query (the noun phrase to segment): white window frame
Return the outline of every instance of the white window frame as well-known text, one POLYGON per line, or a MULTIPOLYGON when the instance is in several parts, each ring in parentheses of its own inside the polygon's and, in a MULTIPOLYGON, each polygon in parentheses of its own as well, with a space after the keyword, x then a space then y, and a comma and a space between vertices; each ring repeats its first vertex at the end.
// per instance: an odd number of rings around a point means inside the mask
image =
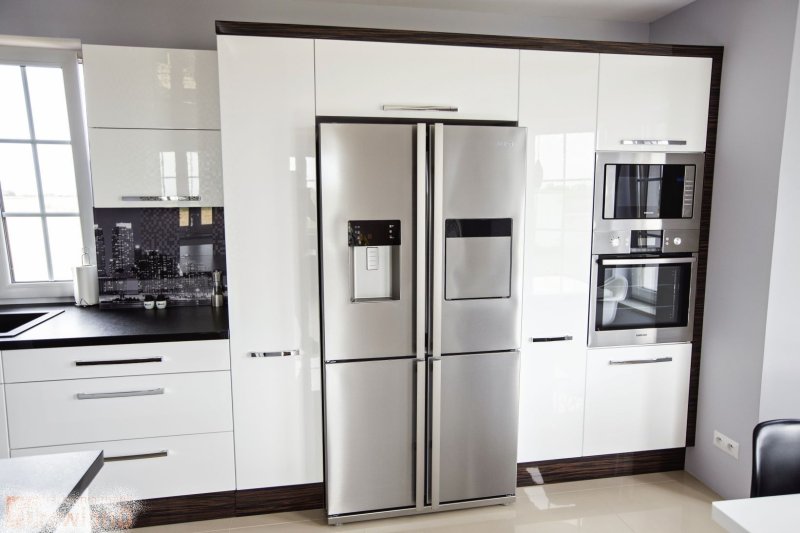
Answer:
MULTIPOLYGON (((88 146, 77 50, 7 46, 0 46, 0 64, 60 67, 63 74, 76 184, 77 198, 83 245, 89 255, 90 260, 93 264, 96 256, 93 229, 93 206, 90 176, 88 146)), ((72 281, 21 282, 17 283, 12 282, 4 219, 0 216, 0 303, 8 303, 12 300, 38 301, 62 299, 73 295, 72 281)), ((76 266, 81 257, 76 252, 76 266)))

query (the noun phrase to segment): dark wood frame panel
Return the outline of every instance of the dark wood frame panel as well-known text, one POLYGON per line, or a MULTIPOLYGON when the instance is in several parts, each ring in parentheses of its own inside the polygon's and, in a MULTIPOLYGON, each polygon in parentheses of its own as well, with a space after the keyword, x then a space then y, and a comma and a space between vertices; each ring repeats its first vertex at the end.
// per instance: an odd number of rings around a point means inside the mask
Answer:
MULTIPOLYGON (((694 446, 695 439, 708 243, 723 55, 723 47, 577 40, 362 28, 222 21, 216 21, 217 35, 227 35, 390 42, 572 52, 675 56, 713 58, 701 217, 701 229, 687 428, 687 446, 694 446)), ((324 486, 321 482, 311 484, 153 499, 142 501, 142 509, 134 522, 135 527, 286 511, 322 508, 324 504, 324 486)), ((523 486, 684 469, 685 448, 670 449, 525 463, 518 464, 518 486, 523 486)))

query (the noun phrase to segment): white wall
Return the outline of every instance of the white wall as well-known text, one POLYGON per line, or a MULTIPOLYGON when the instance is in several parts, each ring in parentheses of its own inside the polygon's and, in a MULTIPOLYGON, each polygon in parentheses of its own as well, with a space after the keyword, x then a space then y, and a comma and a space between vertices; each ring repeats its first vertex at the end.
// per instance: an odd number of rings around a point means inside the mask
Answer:
MULTIPOLYGON (((760 421, 780 418, 800 418, 800 337, 798 331, 800 311, 800 233, 800 39, 796 37, 792 62, 777 202, 766 331, 760 410, 760 421)), ((798 32, 800 32, 800 17, 798 17, 798 32)))
POLYGON ((705 307, 696 446, 688 450, 686 468, 725 498, 742 497, 749 495, 752 429, 758 420, 777 191, 780 171, 790 66, 794 40, 798 0, 773 0, 765 3, 748 0, 698 0, 692 4, 651 24, 651 41, 687 44, 725 45, 718 131, 705 307), (740 459, 736 461, 713 446, 712 437, 716 428, 740 443, 740 459))
POLYGON ((525 17, 512 14, 499 14, 406 7, 374 6, 312 0, 1 0, 0 5, 0 34, 6 34, 80 38, 84 43, 116 45, 211 49, 216 47, 214 23, 215 19, 285 23, 331 25, 548 37, 647 42, 650 28, 646 23, 615 22, 549 17, 525 17))

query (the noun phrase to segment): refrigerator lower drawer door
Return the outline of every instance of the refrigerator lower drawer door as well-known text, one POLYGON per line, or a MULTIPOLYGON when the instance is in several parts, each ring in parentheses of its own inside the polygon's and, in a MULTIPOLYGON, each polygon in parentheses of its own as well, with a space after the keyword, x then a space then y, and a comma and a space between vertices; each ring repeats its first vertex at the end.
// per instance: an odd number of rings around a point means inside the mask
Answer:
POLYGON ((516 470, 520 352, 504 352, 446 356, 442 358, 441 377, 441 394, 440 501, 443 503, 515 494, 516 470))
POLYGON ((336 515, 413 506, 415 502, 414 486, 415 370, 416 359, 365 361, 327 364, 325 368, 326 411, 326 470, 327 510, 329 515, 336 515))

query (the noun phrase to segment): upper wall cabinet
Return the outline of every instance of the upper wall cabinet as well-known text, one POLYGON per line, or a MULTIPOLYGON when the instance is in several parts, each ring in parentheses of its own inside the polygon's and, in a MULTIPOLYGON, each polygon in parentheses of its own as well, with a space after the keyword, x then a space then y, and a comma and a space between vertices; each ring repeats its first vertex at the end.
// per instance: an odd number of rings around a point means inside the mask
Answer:
POLYGON ((84 45, 83 49, 88 127, 193 129, 219 129, 219 102, 217 58, 215 51, 84 45))
POLYGON ((616 55, 602 54, 600 60, 597 144, 598 150, 666 151, 705 152, 712 62, 711 58, 616 55))
POLYGON ((372 42, 317 40, 315 46, 316 90, 316 115, 323 116, 400 117, 517 121, 518 115, 518 50, 372 42))

